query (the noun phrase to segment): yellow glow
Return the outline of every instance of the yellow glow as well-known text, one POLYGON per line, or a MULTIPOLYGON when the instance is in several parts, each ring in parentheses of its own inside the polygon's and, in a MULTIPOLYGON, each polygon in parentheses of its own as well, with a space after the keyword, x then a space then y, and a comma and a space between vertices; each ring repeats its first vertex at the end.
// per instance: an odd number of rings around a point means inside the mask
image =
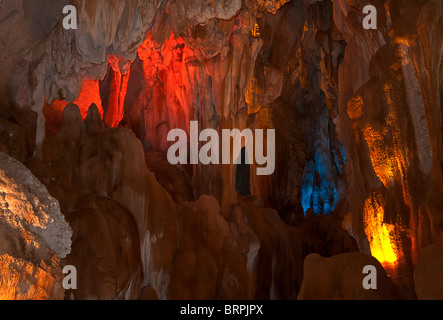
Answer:
POLYGON ((54 284, 55 280, 48 272, 24 260, 14 258, 7 254, 2 254, 0 257, 0 300, 46 300, 50 291, 54 284))
POLYGON ((394 177, 396 163, 395 162, 395 158, 392 153, 392 150, 386 146, 385 137, 385 131, 380 132, 370 125, 367 125, 363 132, 364 138, 368 145, 370 153, 371 160, 375 173, 386 188, 394 181, 394 177))
POLYGON ((257 86, 257 79, 253 76, 249 84, 249 87, 246 93, 245 94, 245 101, 249 106, 253 106, 255 104, 256 100, 255 98, 257 94, 258 89, 257 86))
MULTIPOLYGON (((399 168, 406 166, 405 155, 402 149, 401 134, 399 129, 396 125, 397 116, 395 106, 395 96, 391 84, 385 84, 383 88, 388 106, 388 113, 385 118, 385 123, 368 123, 363 130, 363 136, 368 145, 372 164, 376 174, 385 187, 389 188, 399 174, 399 168)), ((348 105, 348 113, 351 118, 361 116, 359 110, 360 101, 352 99, 348 105)))
POLYGON ((252 31, 252 35, 255 37, 260 37, 259 25, 256 22, 252 31))
POLYGON ((397 256, 398 249, 393 238, 395 226, 391 224, 384 222, 384 209, 383 207, 384 203, 383 199, 380 195, 374 194, 365 200, 364 219, 364 229, 370 244, 371 254, 384 266, 392 266, 397 264, 398 258, 398 254, 397 256))
POLYGON ((258 84, 258 82, 257 78, 253 76, 249 84, 249 88, 245 94, 245 101, 248 107, 248 114, 250 114, 258 112, 262 106, 260 102, 261 102, 263 94, 263 93, 258 84))

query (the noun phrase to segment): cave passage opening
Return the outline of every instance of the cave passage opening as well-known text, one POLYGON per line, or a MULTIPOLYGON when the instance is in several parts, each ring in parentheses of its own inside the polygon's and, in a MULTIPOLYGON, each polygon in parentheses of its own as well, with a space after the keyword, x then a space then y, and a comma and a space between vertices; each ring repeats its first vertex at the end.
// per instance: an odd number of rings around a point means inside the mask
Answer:
POLYGON ((250 166, 247 162, 247 156, 246 147, 242 147, 239 158, 236 162, 235 173, 235 186, 236 190, 240 195, 244 196, 248 196, 251 194, 250 189, 250 166))

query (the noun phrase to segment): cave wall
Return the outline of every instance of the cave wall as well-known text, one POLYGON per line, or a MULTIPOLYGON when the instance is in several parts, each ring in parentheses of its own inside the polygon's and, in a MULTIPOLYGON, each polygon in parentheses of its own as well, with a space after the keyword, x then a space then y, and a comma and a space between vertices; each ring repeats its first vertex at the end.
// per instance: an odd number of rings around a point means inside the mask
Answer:
POLYGON ((362 29, 364 1, 335 0, 307 1, 234 0, 218 1, 60 1, 55 5, 24 0, 4 2, 0 16, 1 36, 0 119, 0 150, 25 163, 59 201, 61 210, 74 230, 72 253, 66 260, 87 274, 81 289, 66 295, 75 298, 118 298, 135 299, 139 297, 231 299, 242 298, 296 298, 302 285, 304 257, 314 252, 327 257, 358 250, 375 257, 395 282, 403 298, 415 298, 413 273, 424 249, 442 239, 443 217, 442 186, 442 81, 443 33, 441 1, 371 0, 377 11, 377 30, 362 29), (236 193, 236 166, 191 164, 176 166, 168 164, 165 154, 172 143, 165 138, 171 129, 180 128, 190 133, 189 121, 198 121, 199 129, 214 128, 220 135, 223 129, 276 129, 276 170, 271 176, 256 176, 256 164, 250 164, 250 196, 236 193), (70 2, 78 9, 78 30, 65 30, 62 26, 62 7, 70 2), (84 253, 92 251, 99 257, 105 251, 105 260, 96 260, 106 270, 99 274, 83 261, 84 253), (103 223, 107 226, 96 233, 92 231, 103 223), (106 279, 105 284, 93 282, 98 277, 106 279), (83 242, 83 234, 92 236, 83 242), (190 266, 182 273, 182 265, 190 266))
POLYGON ((438 91, 438 67, 441 55, 441 19, 436 2, 405 3, 392 0, 389 4, 377 3, 379 15, 386 18, 381 20, 378 31, 362 32, 352 27, 355 17, 355 7, 334 2, 334 18, 347 43, 344 59, 339 70, 339 93, 338 97, 339 111, 340 135, 343 139, 349 159, 346 174, 350 201, 348 209, 351 213, 347 228, 354 234, 363 235, 359 242, 360 248, 368 252, 368 248, 388 269, 394 268, 390 275, 403 275, 410 274, 423 248, 441 238, 441 196, 442 186, 440 152, 441 133, 438 128, 441 122, 441 103, 438 91), (373 232, 381 223, 387 226, 384 231, 373 232), (357 64, 356 59, 364 59, 368 64, 357 64), (356 74, 353 78, 345 76, 351 70, 356 74), (369 246, 364 236, 363 230, 369 240, 369 246), (346 17, 347 25, 341 24, 346 17))

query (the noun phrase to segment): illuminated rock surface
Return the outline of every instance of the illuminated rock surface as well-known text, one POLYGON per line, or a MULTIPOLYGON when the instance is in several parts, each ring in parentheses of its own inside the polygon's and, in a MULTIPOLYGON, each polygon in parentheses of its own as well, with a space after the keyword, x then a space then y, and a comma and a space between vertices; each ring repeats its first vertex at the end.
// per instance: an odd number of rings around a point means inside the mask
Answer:
POLYGON ((305 272, 302 285, 298 299, 303 300, 323 299, 324 300, 390 300, 399 298, 396 287, 379 262, 371 256, 360 253, 348 253, 328 258, 324 258, 316 254, 309 255, 305 260, 304 267, 305 272), (363 279, 366 275, 362 274, 362 270, 367 265, 373 265, 376 269, 377 274, 376 279, 376 290, 367 290, 362 286, 363 279))
POLYGON ((72 232, 60 210, 58 202, 47 191, 45 186, 22 164, 7 155, 0 153, 0 227, 1 231, 0 252, 0 299, 62 299, 64 291, 60 284, 61 272, 60 258, 66 257, 71 251, 71 238, 72 232))
MULTIPOLYGON (((72 254, 65 259, 87 274, 77 292, 68 292, 66 298, 131 299, 235 299, 239 298, 280 299, 335 297, 332 293, 321 293, 315 275, 303 269, 305 258, 312 252, 333 260, 321 260, 320 275, 336 274, 338 266, 347 264, 346 253, 357 251, 375 257, 395 284, 400 298, 418 298, 429 295, 422 288, 428 281, 421 270, 434 266, 425 249, 443 239, 442 117, 443 67, 443 5, 441 1, 373 0, 377 13, 377 31, 362 28, 364 2, 344 0, 297 1, 275 0, 192 0, 70 1, 78 10, 78 30, 65 30, 62 26, 64 1, 3 0, 0 12, 0 67, 0 150, 25 164, 59 202, 61 211, 73 229, 72 254), (245 168, 234 165, 170 165, 165 155, 172 142, 166 139, 169 130, 179 128, 190 134, 189 121, 198 121, 200 129, 276 129, 276 170, 271 176, 256 176, 256 162, 245 168), (299 296, 304 275, 310 286, 299 296), (85 258, 85 251, 94 251, 94 258, 85 258)), ((377 296, 344 286, 338 298, 390 298, 391 289, 377 296)), ((341 278, 344 285, 357 286, 361 272, 359 264, 349 264, 349 280, 341 278)), ((9 281, 14 284, 15 274, 31 279, 24 270, 30 261, 17 262, 9 281)), ((65 229, 57 229, 40 240, 55 245, 52 235, 65 229)), ((10 258, 2 257, 2 267, 13 270, 10 258)))

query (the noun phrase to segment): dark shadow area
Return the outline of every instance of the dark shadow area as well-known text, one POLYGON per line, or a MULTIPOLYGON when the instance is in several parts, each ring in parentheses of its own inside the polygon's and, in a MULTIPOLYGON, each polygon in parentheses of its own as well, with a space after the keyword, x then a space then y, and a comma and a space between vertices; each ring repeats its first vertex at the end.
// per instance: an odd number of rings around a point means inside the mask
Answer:
POLYGON ((250 191, 250 168, 249 164, 246 163, 246 149, 244 146, 241 151, 240 158, 240 163, 236 165, 235 187, 237 192, 238 192, 243 196, 247 196, 251 194, 250 191))

